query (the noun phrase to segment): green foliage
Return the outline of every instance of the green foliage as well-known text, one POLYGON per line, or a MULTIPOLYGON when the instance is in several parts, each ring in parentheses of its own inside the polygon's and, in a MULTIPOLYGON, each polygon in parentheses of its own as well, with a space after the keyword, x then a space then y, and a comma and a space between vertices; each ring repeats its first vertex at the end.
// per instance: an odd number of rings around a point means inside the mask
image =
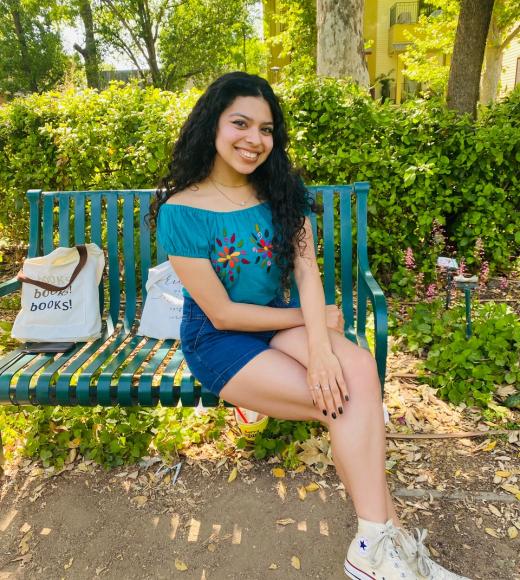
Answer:
POLYGON ((60 38, 51 17, 51 2, 36 2, 32 0, 0 0, 0 92, 8 96, 17 93, 48 90, 63 78, 67 60, 63 52, 60 38))
MULTIPOLYGON (((406 296, 414 296, 417 275, 423 274, 425 285, 435 280, 435 260, 439 254, 458 255, 475 274, 480 263, 475 256, 475 242, 481 237, 491 274, 511 270, 520 242, 518 193, 520 186, 517 168, 520 148, 520 91, 513 92, 508 99, 487 110, 476 123, 456 116, 437 100, 409 102, 401 108, 372 101, 360 88, 334 79, 303 79, 278 87, 290 127, 292 156, 309 183, 349 183, 360 179, 372 183, 369 201, 369 253, 373 270, 385 289, 406 296), (405 269, 402 256, 408 247, 412 248, 417 266, 413 273, 405 269), (445 241, 437 242, 433 232, 436 223, 445 228, 445 241)), ((113 84, 105 91, 49 93, 22 98, 0 108, 0 236, 11 240, 28 239, 27 207, 23 191, 36 187, 50 190, 154 187, 167 168, 171 147, 199 92, 193 90, 186 93, 170 93, 151 88, 113 84)))
POLYGON ((320 428, 319 422, 290 421, 273 419, 271 418, 265 431, 257 435, 255 442, 255 458, 261 459, 275 455, 281 456, 287 468, 295 468, 300 462, 297 457, 298 443, 307 440, 314 431, 320 428))
POLYGON ((280 49, 280 58, 289 58, 289 63, 281 70, 281 78, 288 78, 294 75, 314 75, 316 71, 316 54, 317 38, 316 15, 316 0, 277 0, 276 5, 276 12, 273 17, 279 25, 280 32, 274 36, 268 37, 267 41, 280 49))
POLYGON ((408 246, 413 249, 417 265, 416 274, 423 273, 425 285, 435 279, 435 260, 440 253, 464 258, 470 269, 479 267, 473 253, 477 239, 482 239, 491 271, 509 271, 520 246, 518 194, 520 183, 516 169, 520 144, 520 91, 513 92, 507 101, 495 106, 476 123, 452 113, 438 100, 418 100, 399 107, 374 102, 357 87, 330 79, 294 81, 280 90, 290 123, 292 156, 303 169, 306 181, 316 183, 349 183, 353 181, 369 181, 372 187, 369 200, 369 253, 373 269, 386 288, 401 295, 414 296, 414 278, 403 268, 403 253, 408 246), (437 243, 434 239, 435 223, 445 229, 445 243, 437 243))
POLYGON ((241 69, 255 74, 265 67, 266 52, 256 36, 251 16, 251 0, 228 0, 216 3, 205 0, 189 0, 179 5, 171 14, 166 26, 162 28, 159 41, 161 59, 163 63, 164 79, 162 86, 172 89, 183 88, 187 81, 203 85, 225 71, 241 69))
POLYGON ((463 402, 469 405, 485 406, 491 402, 493 393, 498 385, 520 385, 520 363, 518 357, 520 350, 520 322, 514 312, 502 303, 489 302, 474 305, 472 315, 472 336, 466 340, 465 306, 461 304, 445 312, 440 300, 429 304, 419 304, 413 311, 410 321, 402 326, 398 332, 407 350, 423 355, 425 359, 421 368, 429 373, 425 377, 432 386, 439 389, 439 395, 456 404, 463 402))
POLYGON ((52 465, 60 469, 78 453, 86 459, 91 459, 107 468, 136 462, 150 451, 156 450, 167 460, 176 458, 179 452, 190 445, 212 441, 218 438, 225 425, 225 417, 228 412, 224 407, 209 410, 201 416, 197 416, 194 409, 161 408, 143 409, 138 408, 102 407, 22 407, 0 407, 0 429, 5 447, 13 446, 16 440, 22 442, 22 455, 29 457, 40 457, 45 468, 52 465))
POLYGON ((460 5, 459 0, 439 0, 435 3, 442 12, 431 16, 421 15, 417 24, 412 32, 407 32, 409 43, 402 57, 405 67, 405 74, 408 78, 421 83, 425 83, 428 89, 439 95, 443 95, 448 83, 449 71, 449 59, 453 52, 454 43, 460 5))

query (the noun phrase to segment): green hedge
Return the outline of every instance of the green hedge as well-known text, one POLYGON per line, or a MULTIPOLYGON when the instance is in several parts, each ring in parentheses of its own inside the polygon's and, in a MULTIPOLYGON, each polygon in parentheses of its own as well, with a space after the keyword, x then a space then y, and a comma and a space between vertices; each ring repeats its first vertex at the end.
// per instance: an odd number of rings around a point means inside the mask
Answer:
MULTIPOLYGON (((457 253, 472 270, 478 268, 482 259, 489 261, 491 273, 507 272, 519 253, 520 233, 519 223, 520 91, 516 91, 508 100, 486 111, 476 123, 455 116, 437 101, 409 102, 400 107, 376 103, 350 84, 330 79, 313 79, 278 87, 290 124, 293 156, 309 183, 339 183, 367 179, 373 186, 369 208, 369 243, 373 269, 386 289, 409 295, 414 292, 414 284, 402 258, 408 246, 414 251, 417 273, 423 272, 425 285, 433 279, 435 259, 439 253, 457 253), (432 235, 435 223, 445 228, 445 238, 432 235), (474 251, 477 238, 483 241, 484 256, 474 251)), ((113 84, 103 92, 88 91, 33 95, 0 107, 0 236, 15 241, 28 230, 24 190, 31 188, 55 189, 153 187, 167 167, 169 152, 181 125, 197 97, 196 91, 178 94, 130 85, 113 84)))

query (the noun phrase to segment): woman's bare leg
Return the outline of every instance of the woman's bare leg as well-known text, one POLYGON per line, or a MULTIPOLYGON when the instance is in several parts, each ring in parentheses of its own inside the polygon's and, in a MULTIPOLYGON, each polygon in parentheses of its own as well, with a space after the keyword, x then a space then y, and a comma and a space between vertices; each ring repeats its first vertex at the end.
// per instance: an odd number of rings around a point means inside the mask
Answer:
POLYGON ((332 419, 330 415, 324 416, 321 409, 314 406, 306 378, 306 368, 293 357, 276 348, 277 343, 280 347, 295 340, 302 351, 307 351, 305 329, 303 327, 279 332, 272 341, 273 349, 263 352, 248 363, 227 383, 221 393, 221 397, 233 404, 254 410, 276 418, 298 420, 318 420, 325 424, 329 430, 335 464, 339 475, 350 494, 359 517, 370 521, 383 522, 388 519, 387 492, 385 470, 385 434, 379 382, 375 362, 371 355, 348 341, 338 334, 331 331, 333 348, 341 363, 349 389, 350 399, 344 406, 344 413, 332 419))
MULTIPOLYGON (((296 360, 307 369, 308 359, 307 337, 304 328, 300 327, 277 333, 271 342, 271 346, 276 349, 287 354, 296 360)), ((346 349, 352 350, 351 345, 356 353, 358 348, 338 333, 330 331, 333 348, 339 351, 346 349)), ((386 493, 387 519, 391 519, 395 525, 400 527, 401 523, 397 514, 395 508, 391 495, 387 486, 386 493)), ((347 492, 350 494, 349 478, 347 473, 343 473, 343 465, 339 461, 335 466, 338 472, 340 478, 344 484, 347 492)), ((345 365, 346 358, 342 354, 338 354, 338 358, 345 374, 345 380, 348 381, 345 365)))

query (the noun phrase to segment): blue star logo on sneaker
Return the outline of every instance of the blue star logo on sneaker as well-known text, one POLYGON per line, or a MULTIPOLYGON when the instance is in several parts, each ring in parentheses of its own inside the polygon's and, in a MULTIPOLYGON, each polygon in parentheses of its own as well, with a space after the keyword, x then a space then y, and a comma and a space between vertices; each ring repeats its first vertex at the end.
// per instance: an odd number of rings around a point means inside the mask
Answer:
POLYGON ((359 550, 362 554, 365 554, 368 548, 368 543, 366 539, 364 538, 359 538, 358 542, 359 550))

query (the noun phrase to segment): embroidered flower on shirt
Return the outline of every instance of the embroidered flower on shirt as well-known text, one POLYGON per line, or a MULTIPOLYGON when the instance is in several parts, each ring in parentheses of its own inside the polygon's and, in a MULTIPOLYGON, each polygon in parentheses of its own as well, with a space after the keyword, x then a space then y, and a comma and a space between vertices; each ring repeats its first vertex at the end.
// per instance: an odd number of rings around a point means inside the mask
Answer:
POLYGON ((257 254, 255 264, 260 264, 261 268, 267 267, 267 272, 269 272, 272 265, 273 249, 272 251, 273 245, 268 228, 267 230, 266 228, 263 234, 258 224, 255 224, 256 233, 251 234, 250 240, 254 245, 252 252, 257 254))
POLYGON ((213 247, 213 252, 218 255, 218 258, 212 260, 216 272, 223 281, 227 278, 230 282, 234 282, 241 269, 240 264, 250 264, 250 261, 240 256, 246 255, 246 251, 241 249, 244 244, 243 240, 237 241, 235 232, 230 236, 227 235, 227 231, 224 227, 222 239, 215 238, 216 243, 213 247))

